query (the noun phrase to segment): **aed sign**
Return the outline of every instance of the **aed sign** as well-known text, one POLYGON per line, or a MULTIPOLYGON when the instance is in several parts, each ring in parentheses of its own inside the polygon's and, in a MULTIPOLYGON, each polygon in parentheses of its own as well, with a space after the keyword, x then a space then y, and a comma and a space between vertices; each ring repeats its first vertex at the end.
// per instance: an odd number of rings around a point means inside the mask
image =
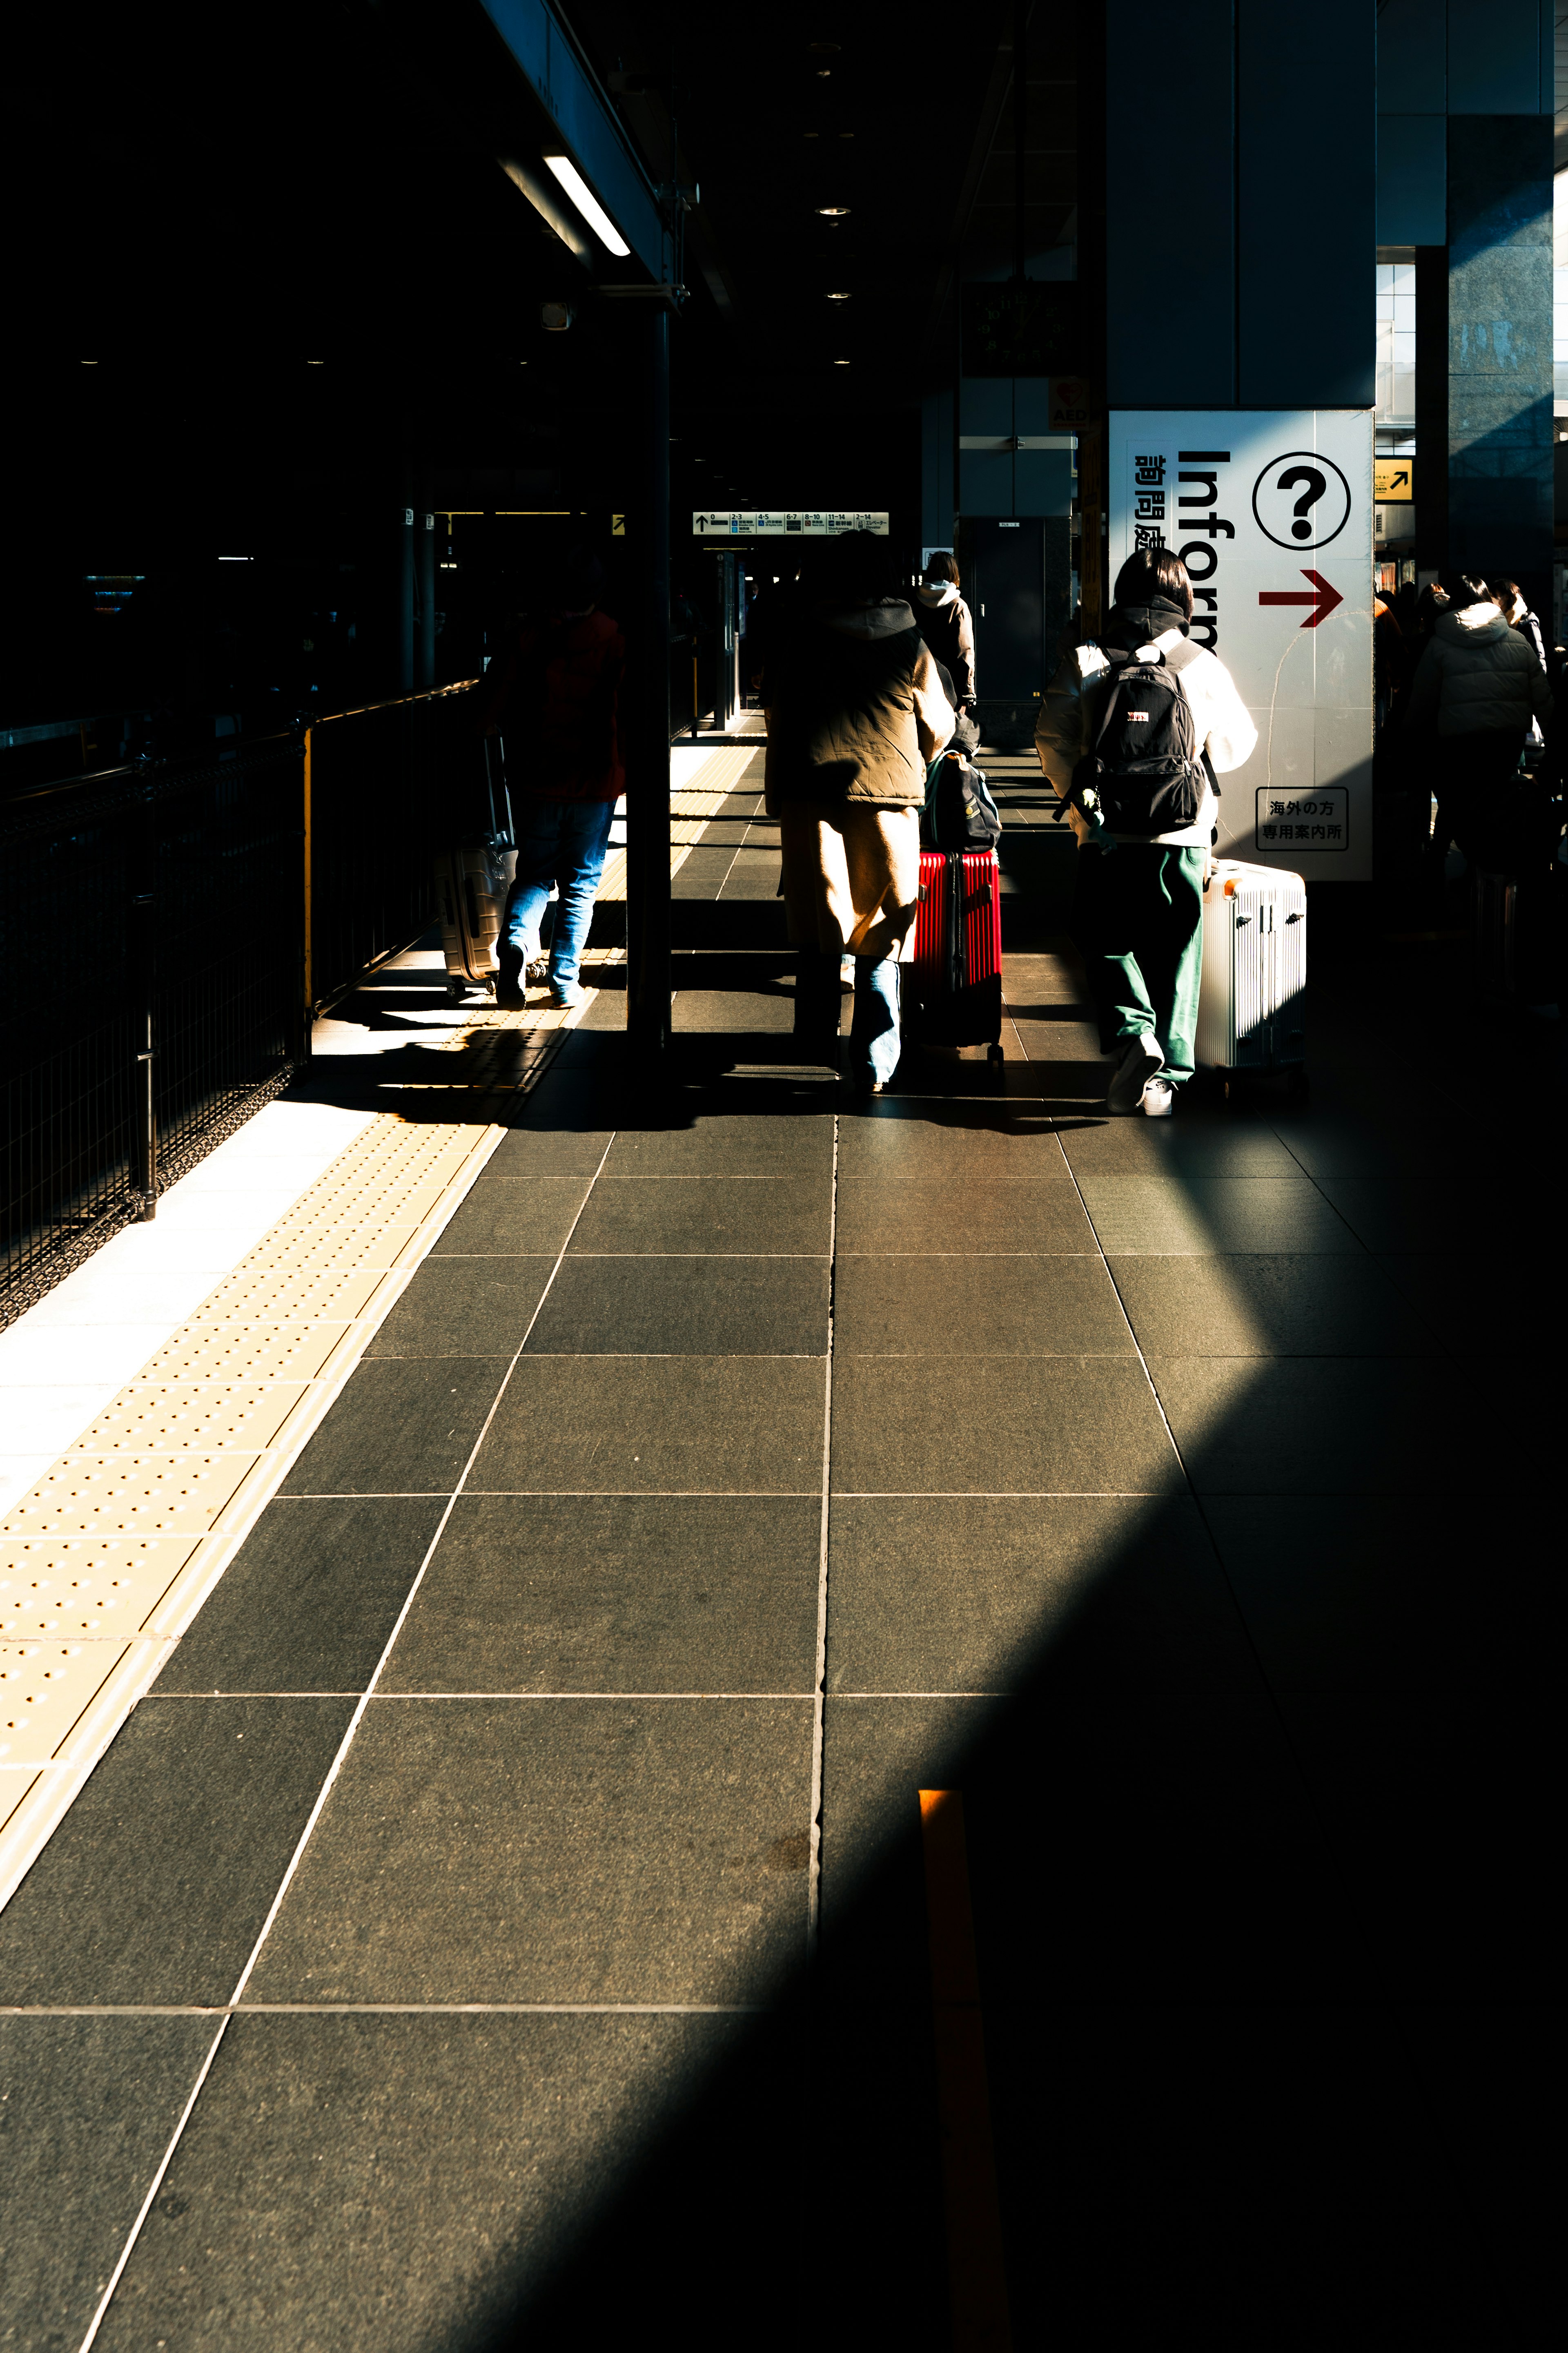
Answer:
POLYGON ((1373 411, 1110 412, 1108 438, 1109 589, 1122 562, 1140 547, 1169 546, 1183 557, 1194 586, 1192 641, 1211 648, 1228 668, 1258 730, 1258 744, 1245 766, 1221 777, 1218 855, 1292 869, 1310 880, 1370 880, 1372 734, 1373 411))

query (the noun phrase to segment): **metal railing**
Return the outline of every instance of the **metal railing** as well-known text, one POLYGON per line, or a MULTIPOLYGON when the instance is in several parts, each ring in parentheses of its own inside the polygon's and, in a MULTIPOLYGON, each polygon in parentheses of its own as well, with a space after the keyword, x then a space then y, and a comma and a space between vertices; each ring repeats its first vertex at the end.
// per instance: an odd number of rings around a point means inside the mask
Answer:
POLYGON ((226 744, 222 754, 116 769, 20 794, 0 807, 0 934, 10 991, 1 1021, 0 1325, 11 1322, 125 1223, 153 1215, 158 1194, 282 1089, 310 1053, 310 1015, 365 967, 417 937, 432 919, 434 847, 465 818, 467 768, 483 754, 466 743, 465 686, 318 721, 307 731, 226 744))

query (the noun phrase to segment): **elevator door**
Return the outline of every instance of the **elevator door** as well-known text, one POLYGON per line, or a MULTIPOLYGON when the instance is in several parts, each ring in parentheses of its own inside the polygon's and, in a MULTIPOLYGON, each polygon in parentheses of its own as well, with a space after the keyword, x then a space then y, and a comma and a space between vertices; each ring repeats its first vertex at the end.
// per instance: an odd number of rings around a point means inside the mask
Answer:
POLYGON ((1037 702, 1046 685, 1045 519, 964 519, 964 592, 975 619, 977 691, 985 702, 1037 702))

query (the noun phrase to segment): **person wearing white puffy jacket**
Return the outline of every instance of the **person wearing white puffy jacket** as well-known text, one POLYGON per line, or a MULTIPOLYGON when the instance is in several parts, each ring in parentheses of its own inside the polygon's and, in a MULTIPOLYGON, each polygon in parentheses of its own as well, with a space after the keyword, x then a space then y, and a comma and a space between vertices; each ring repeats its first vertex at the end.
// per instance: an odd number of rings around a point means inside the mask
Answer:
MULTIPOLYGON (((1173 551, 1141 551, 1121 566, 1105 642, 1144 659, 1182 648, 1178 679, 1193 714, 1195 745, 1208 774, 1195 816, 1177 830, 1133 838, 1099 832, 1070 802, 1068 809, 1079 847, 1073 925, 1099 1015, 1102 1050, 1115 1057, 1108 1103, 1112 1113, 1170 1114, 1179 1088, 1192 1076, 1202 957, 1203 882, 1218 813, 1213 778, 1243 765, 1257 743, 1257 730, 1227 670, 1213 652, 1185 643, 1193 608, 1192 585, 1185 565, 1173 551)), ((1095 743, 1110 688, 1110 666, 1098 643, 1068 649, 1041 704, 1035 739, 1043 771, 1059 794, 1069 793, 1078 766, 1095 743)))

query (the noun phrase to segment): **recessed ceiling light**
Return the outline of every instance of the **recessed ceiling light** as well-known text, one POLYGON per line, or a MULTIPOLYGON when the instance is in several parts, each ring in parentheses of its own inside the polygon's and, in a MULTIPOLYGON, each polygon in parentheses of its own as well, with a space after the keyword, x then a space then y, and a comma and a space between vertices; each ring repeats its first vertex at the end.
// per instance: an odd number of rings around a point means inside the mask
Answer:
POLYGON ((843 366, 851 364, 851 362, 847 358, 838 358, 832 363, 836 365, 843 366))
POLYGON ((815 208, 820 216, 836 219, 847 216, 849 210, 848 206, 827 205, 815 208))
POLYGON ((832 55, 839 53, 840 45, 831 41, 814 41, 807 45, 811 52, 816 54, 832 55))
POLYGON ((825 67, 816 69, 818 78, 829 78, 832 69, 825 67))
POLYGON ((826 299, 835 301, 842 301, 851 299, 851 294, 847 290, 838 291, 830 291, 826 294, 826 299))

